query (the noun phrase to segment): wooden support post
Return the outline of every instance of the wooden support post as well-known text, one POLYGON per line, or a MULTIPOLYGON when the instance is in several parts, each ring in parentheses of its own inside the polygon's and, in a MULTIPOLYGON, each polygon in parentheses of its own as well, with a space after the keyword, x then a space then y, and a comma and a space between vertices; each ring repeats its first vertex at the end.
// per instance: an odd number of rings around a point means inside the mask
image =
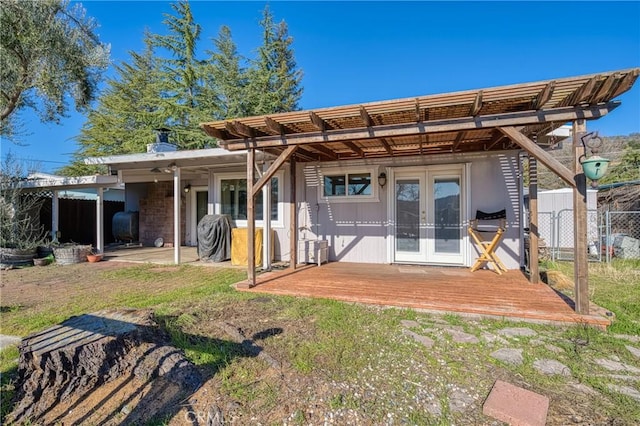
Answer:
POLYGON ((255 255, 255 195, 254 191, 255 177, 255 150, 249 149, 247 153, 247 246, 248 254, 247 261, 248 285, 250 288, 256 286, 255 255))
POLYGON ((589 315, 588 276, 588 255, 587 232, 587 195, 586 178, 583 172, 580 162, 580 158, 585 151, 580 138, 586 131, 586 123, 584 119, 580 119, 573 122, 573 170, 575 174, 575 179, 576 185, 573 190, 574 234, 574 263, 575 309, 578 314, 589 315))
MULTIPOLYGON (((269 179, 262 188, 263 200, 263 266, 262 264, 263 271, 271 271, 272 267, 271 262, 271 201, 272 203, 271 194, 271 179, 269 179)), ((268 169, 268 165, 265 163, 263 167, 263 173, 268 169)))
POLYGON ((297 263, 297 238, 298 234, 297 225, 297 213, 296 190, 296 162, 295 157, 291 157, 290 162, 290 235, 290 268, 296 269, 297 263))
POLYGON ((539 283, 539 267, 538 263, 539 235, 538 204, 538 185, 537 164, 537 160, 534 156, 529 156, 529 229, 529 265, 530 281, 533 285, 539 283))

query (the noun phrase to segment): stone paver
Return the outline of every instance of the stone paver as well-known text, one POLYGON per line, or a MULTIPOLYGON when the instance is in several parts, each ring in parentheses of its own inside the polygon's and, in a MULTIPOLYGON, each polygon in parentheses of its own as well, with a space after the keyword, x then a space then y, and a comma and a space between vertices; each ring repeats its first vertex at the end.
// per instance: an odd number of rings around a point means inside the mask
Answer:
POLYGON ((483 414, 507 423, 512 426, 544 426, 546 423, 546 419, 549 406, 549 398, 545 396, 527 390, 499 380, 495 383, 483 407, 483 414))
POLYGON ((488 332, 482 332, 481 337, 485 342, 489 343, 493 343, 508 344, 508 341, 502 337, 488 332))
POLYGON ((401 320, 401 325, 406 328, 415 328, 420 326, 420 325, 417 321, 411 320, 401 320))
POLYGON ((555 360, 549 359, 542 359, 534 361, 533 366, 539 373, 546 375, 555 375, 570 376, 571 372, 569 368, 565 365, 555 360))
POLYGON ((637 390, 628 386, 623 386, 610 384, 609 383, 608 388, 616 392, 620 393, 629 397, 639 402, 640 402, 640 392, 637 390))
POLYGON ((474 398, 462 389, 456 389, 451 392, 449 396, 449 408, 451 412, 457 413, 462 412, 468 409, 474 402, 474 398))
POLYGON ((429 348, 433 347, 434 343, 435 343, 434 340, 426 336, 421 335, 409 330, 404 329, 403 332, 405 335, 409 336, 426 347, 429 348))
POLYGON ((498 333, 504 336, 509 337, 519 337, 523 336, 526 337, 535 336, 538 334, 534 330, 524 327, 514 327, 512 328, 506 328, 499 330, 498 329, 498 333))
POLYGON ((453 341, 457 343, 468 343, 475 344, 479 343, 479 339, 475 336, 467 333, 463 331, 454 329, 447 329, 446 332, 451 336, 453 341))
POLYGON ((563 349, 554 345, 550 344, 545 344, 544 347, 551 352, 555 353, 556 354, 563 353, 564 351, 563 349))
POLYGON ((630 345, 625 345, 626 348, 631 354, 640 359, 640 349, 637 348, 630 345))
POLYGON ((595 390, 589 386, 582 383, 573 383, 569 384, 569 388, 570 387, 576 391, 587 395, 596 396, 600 394, 595 390))
POLYGON ((606 359, 600 358, 602 359, 595 359, 594 362, 604 368, 610 371, 617 371, 615 372, 623 371, 635 373, 640 373, 640 368, 628 365, 618 361, 619 360, 606 359))
POLYGON ((613 336, 620 339, 622 339, 635 343, 640 343, 640 336, 633 335, 617 334, 613 336))
POLYGON ((522 365, 523 361, 523 349, 502 348, 491 353, 490 356, 500 361, 513 365, 517 366, 522 365))
POLYGON ((19 345, 22 341, 21 337, 17 336, 5 335, 0 335, 0 350, 3 350, 8 347, 14 345, 19 345))

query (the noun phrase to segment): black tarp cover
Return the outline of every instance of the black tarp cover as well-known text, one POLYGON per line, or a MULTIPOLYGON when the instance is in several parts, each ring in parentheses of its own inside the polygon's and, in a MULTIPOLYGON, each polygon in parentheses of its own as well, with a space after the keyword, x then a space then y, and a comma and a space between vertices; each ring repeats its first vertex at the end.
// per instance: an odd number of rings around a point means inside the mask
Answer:
POLYGON ((221 262, 231 258, 231 219, 229 215, 205 215, 200 221, 197 226, 198 250, 198 255, 200 259, 204 261, 221 262))

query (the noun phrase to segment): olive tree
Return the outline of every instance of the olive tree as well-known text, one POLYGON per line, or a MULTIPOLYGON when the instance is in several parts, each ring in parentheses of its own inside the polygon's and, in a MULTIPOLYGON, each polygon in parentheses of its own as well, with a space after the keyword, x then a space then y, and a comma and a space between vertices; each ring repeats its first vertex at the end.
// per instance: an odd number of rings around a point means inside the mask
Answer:
POLYGON ((81 4, 70 5, 69 0, 41 0, 35 1, 1 0, 0 5, 0 136, 13 141, 21 134, 21 125, 18 112, 29 108, 35 111, 43 122, 57 122, 69 111, 68 99, 72 100, 77 111, 84 111, 95 97, 102 72, 108 67, 110 46, 101 43, 95 32, 97 25, 93 19, 86 16, 86 12, 81 4))

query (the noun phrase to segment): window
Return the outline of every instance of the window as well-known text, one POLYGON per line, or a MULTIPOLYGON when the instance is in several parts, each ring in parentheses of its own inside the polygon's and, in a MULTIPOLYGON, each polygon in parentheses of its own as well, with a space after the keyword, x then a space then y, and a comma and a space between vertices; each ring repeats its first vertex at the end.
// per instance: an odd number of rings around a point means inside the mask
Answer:
POLYGON ((377 191, 372 180, 374 173, 369 170, 356 170, 352 172, 347 172, 335 170, 326 170, 322 172, 322 179, 321 200, 325 202, 331 200, 332 202, 349 201, 377 201, 377 191))
MULTIPOLYGON (((247 220, 247 178, 224 178, 220 180, 220 208, 221 214, 227 214, 231 216, 233 220, 247 220)), ((271 180, 271 220, 275 222, 279 220, 279 178, 274 176, 271 180)), ((263 193, 261 192, 256 196, 255 213, 256 220, 263 220, 263 193)))

